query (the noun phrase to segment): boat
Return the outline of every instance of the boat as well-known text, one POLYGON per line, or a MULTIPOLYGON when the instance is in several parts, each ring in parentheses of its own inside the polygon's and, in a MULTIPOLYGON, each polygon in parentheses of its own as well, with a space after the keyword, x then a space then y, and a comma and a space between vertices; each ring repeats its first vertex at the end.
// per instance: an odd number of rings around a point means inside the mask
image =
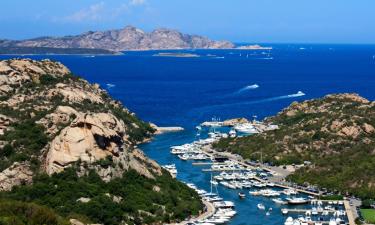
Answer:
POLYGON ((297 193, 297 191, 293 189, 289 188, 290 189, 284 189, 283 192, 285 195, 296 195, 297 193))
POLYGON ((260 210, 265 210, 265 206, 261 203, 259 203, 258 205, 257 203, 257 208, 260 210))
POLYGON ((254 134, 259 133, 259 132, 252 123, 241 123, 243 124, 238 124, 234 126, 234 129, 239 132, 249 134, 254 134))
POLYGON ((244 199, 246 197, 245 193, 241 192, 239 193, 238 194, 238 195, 240 199, 244 199))
POLYGON ((272 201, 278 204, 287 204, 287 202, 282 200, 281 198, 273 198, 272 201))
POLYGON ((182 155, 178 155, 178 156, 180 159, 185 161, 190 159, 189 155, 188 154, 184 154, 182 155))
POLYGON ((249 191, 249 194, 254 196, 258 196, 262 194, 261 193, 260 191, 249 191))
POLYGON ((232 128, 229 132, 229 136, 232 138, 233 138, 237 136, 237 132, 233 129, 232 128))
POLYGON ((297 197, 293 198, 289 198, 285 199, 288 201, 288 204, 295 204, 293 205, 298 204, 305 204, 309 201, 307 199, 300 197, 297 197))
POLYGON ((293 225, 294 221, 292 217, 288 217, 285 222, 284 225, 293 225))
POLYGON ((285 208, 281 210, 283 212, 281 213, 285 215, 288 214, 288 209, 285 209, 285 208))
POLYGON ((217 184, 218 186, 218 182, 214 180, 211 180, 210 183, 216 186, 217 184))
POLYGON ((177 175, 177 170, 175 164, 169 164, 171 165, 167 165, 161 166, 170 173, 172 177, 176 177, 177 175))
POLYGON ((230 201, 222 201, 218 202, 215 202, 213 203, 215 208, 232 208, 234 207, 234 203, 230 201))
POLYGON ((335 219, 330 219, 329 224, 330 225, 337 225, 337 223, 335 219))
POLYGON ((270 197, 279 196, 280 194, 280 193, 271 189, 268 189, 260 191, 262 195, 266 197, 270 197))

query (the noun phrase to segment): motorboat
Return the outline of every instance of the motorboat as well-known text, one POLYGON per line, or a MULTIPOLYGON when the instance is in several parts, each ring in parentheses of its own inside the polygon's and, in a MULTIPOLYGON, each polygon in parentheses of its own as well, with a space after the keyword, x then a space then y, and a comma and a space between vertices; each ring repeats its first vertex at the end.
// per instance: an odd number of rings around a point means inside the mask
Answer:
POLYGON ((282 200, 281 198, 274 198, 271 200, 277 204, 287 204, 287 202, 282 200))
POLYGON ((246 197, 245 193, 241 192, 239 193, 238 194, 238 195, 240 199, 244 199, 246 197))
POLYGON ((170 173, 172 177, 176 177, 177 175, 177 170, 175 164, 169 164, 171 165, 167 165, 161 166, 170 173))
POLYGON ((265 206, 261 203, 259 203, 258 205, 257 203, 257 208, 260 210, 265 210, 265 206))
POLYGON ((296 195, 298 192, 295 190, 290 188, 288 189, 284 189, 283 192, 285 195, 296 195))
POLYGON ((285 222, 284 225, 293 225, 293 223, 294 221, 292 217, 288 217, 285 222))
POLYGON ((217 184, 218 186, 218 182, 214 180, 211 180, 210 183, 216 186, 217 184))
POLYGON ((297 197, 293 198, 289 198, 285 199, 288 201, 288 204, 295 204, 293 205, 298 204, 305 204, 309 201, 307 199, 300 197, 297 197))
POLYGON ((260 191, 263 196, 268 197, 272 197, 279 196, 280 194, 280 193, 271 189, 268 189, 260 191))
POLYGON ((282 214, 286 215, 287 213, 288 215, 288 209, 284 208, 281 210, 282 214))
POLYGON ((226 187, 232 189, 236 189, 236 186, 226 181, 222 181, 219 183, 226 187))
POLYGON ((218 202, 215 202, 213 203, 215 208, 232 208, 234 207, 234 203, 230 201, 222 201, 218 202))
POLYGON ((337 224, 336 220, 332 218, 331 220, 330 218, 329 225, 337 225, 337 224))
POLYGON ((234 126, 234 129, 239 132, 249 134, 254 134, 259 133, 259 132, 252 123, 241 123, 243 124, 238 124, 234 126))
POLYGON ((232 138, 233 138, 237 136, 237 132, 233 129, 232 128, 229 132, 229 136, 232 138))

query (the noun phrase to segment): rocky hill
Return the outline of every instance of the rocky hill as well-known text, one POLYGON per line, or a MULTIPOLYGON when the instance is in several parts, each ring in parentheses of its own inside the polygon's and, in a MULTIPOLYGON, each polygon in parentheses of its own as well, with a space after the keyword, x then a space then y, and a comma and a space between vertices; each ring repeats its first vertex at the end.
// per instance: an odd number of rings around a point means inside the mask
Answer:
MULTIPOLYGON (((135 145, 151 137, 155 130, 147 123, 140 120, 117 101, 110 98, 107 93, 96 84, 91 84, 84 80, 73 75, 69 69, 60 63, 47 60, 37 61, 25 59, 0 60, 0 192, 0 206, 10 204, 4 201, 16 200, 23 208, 34 207, 25 201, 51 208, 39 217, 47 216, 52 208, 56 213, 56 223, 48 224, 58 224, 65 219, 76 219, 89 223, 116 224, 126 223, 133 224, 167 222, 184 218, 189 215, 198 213, 202 206, 196 193, 174 179, 155 162, 148 158, 135 145)), ((0 214, 0 221, 9 216, 0 214)), ((18 215, 14 218, 22 217, 26 215, 18 215)), ((19 224, 10 222, 4 224, 19 224)))
POLYGON ((140 50, 163 49, 214 49, 233 48, 235 45, 230 42, 226 41, 214 41, 202 36, 184 34, 175 30, 167 29, 157 29, 151 32, 145 32, 137 28, 130 26, 128 26, 122 29, 103 31, 91 31, 75 36, 53 37, 43 37, 20 41, 0 40, 0 47, 33 47, 56 48, 63 48, 67 49, 72 48, 101 49, 111 51, 140 50))
POLYGON ((306 161, 310 161, 311 165, 302 167, 288 178, 301 184, 305 182, 345 193, 352 193, 365 198, 375 198, 375 156, 375 102, 371 102, 355 94, 337 94, 328 95, 323 98, 306 101, 299 103, 295 102, 275 116, 265 120, 279 125, 280 129, 242 138, 222 140, 216 147, 223 151, 229 151, 238 153, 247 158, 259 161, 261 150, 264 161, 279 165, 290 164, 302 164, 306 161))

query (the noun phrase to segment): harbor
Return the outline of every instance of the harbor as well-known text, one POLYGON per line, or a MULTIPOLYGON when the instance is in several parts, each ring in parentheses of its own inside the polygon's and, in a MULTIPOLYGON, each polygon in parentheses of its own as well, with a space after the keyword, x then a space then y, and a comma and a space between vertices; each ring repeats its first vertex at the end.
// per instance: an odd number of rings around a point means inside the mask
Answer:
MULTIPOLYGON (((242 203, 248 199, 256 200, 260 200, 261 202, 252 206, 257 210, 254 213, 262 215, 264 214, 266 218, 276 214, 280 215, 282 220, 276 224, 295 225, 314 224, 318 225, 323 224, 346 224, 355 225, 348 201, 338 201, 332 202, 319 200, 321 193, 294 186, 290 186, 284 182, 277 182, 271 181, 274 176, 279 174, 271 168, 260 164, 255 166, 232 154, 217 152, 212 148, 212 144, 222 138, 226 138, 234 135, 249 135, 252 133, 245 133, 238 131, 233 132, 233 127, 238 127, 235 123, 227 126, 214 120, 214 123, 203 123, 197 127, 197 135, 193 142, 170 146, 169 153, 173 158, 189 165, 202 173, 204 177, 209 177, 206 181, 209 186, 205 185, 210 191, 198 189, 204 203, 214 207, 213 209, 206 206, 206 212, 197 218, 182 222, 181 224, 226 224, 236 217, 236 201, 227 201, 232 199, 224 200, 220 195, 223 189, 227 192, 234 192, 238 201, 242 203), (226 207, 224 202, 231 204, 231 218, 220 213, 218 215, 214 212, 221 212, 223 206, 226 207), (265 206, 264 202, 272 202, 272 206, 265 206), (217 201, 223 201, 219 204, 217 201), (208 193, 208 197, 204 195, 208 193)), ((270 129, 266 125, 259 122, 244 122, 244 124, 257 124, 264 130, 278 128, 272 124, 270 129)), ((175 165, 166 165, 172 175, 178 177, 178 172, 174 171, 175 165)), ((262 132, 260 129, 246 128, 247 131, 262 132)))

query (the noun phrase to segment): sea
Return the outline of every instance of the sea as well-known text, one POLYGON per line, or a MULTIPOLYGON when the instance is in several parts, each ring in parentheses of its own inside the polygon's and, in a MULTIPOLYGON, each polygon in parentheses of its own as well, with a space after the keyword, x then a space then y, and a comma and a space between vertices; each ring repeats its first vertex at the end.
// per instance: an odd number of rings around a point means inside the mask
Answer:
MULTIPOLYGON (((157 135, 151 142, 139 146, 148 156, 162 165, 175 163, 178 171, 177 178, 182 181, 194 183, 200 188, 210 191, 210 173, 202 172, 202 166, 192 166, 191 162, 182 161, 168 152, 172 146, 191 142, 199 138, 195 127, 205 121, 209 121, 213 118, 222 120, 239 117, 262 119, 276 114, 293 102, 322 97, 334 93, 356 93, 370 100, 375 100, 375 45, 291 44, 264 44, 268 46, 272 46, 273 50, 190 50, 136 51, 126 52, 122 55, 107 56, 81 55, 50 55, 0 56, 0 59, 19 58, 48 59, 60 61, 70 68, 73 73, 101 86, 143 120, 162 126, 180 126, 186 128, 181 132, 157 135), (168 56, 158 56, 159 52, 175 53, 168 56), (183 57, 187 53, 196 55, 200 57, 183 57)), ((273 203, 269 198, 250 196, 243 200, 238 199, 238 191, 226 189, 219 185, 218 190, 220 197, 235 202, 237 214, 229 224, 234 225, 269 225, 284 224, 285 218, 280 211, 281 206, 273 203), (273 211, 268 215, 257 208, 257 203, 262 203, 273 211)))

